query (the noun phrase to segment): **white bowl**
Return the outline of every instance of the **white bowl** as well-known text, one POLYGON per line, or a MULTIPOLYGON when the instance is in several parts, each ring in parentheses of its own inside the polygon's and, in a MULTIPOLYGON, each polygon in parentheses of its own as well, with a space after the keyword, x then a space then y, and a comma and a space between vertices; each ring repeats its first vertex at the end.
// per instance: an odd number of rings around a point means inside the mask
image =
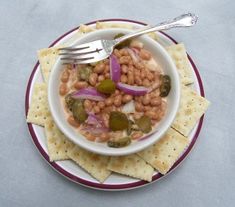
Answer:
MULTIPOLYGON (((180 98, 180 83, 178 73, 176 68, 171 58, 166 51, 160 44, 148 37, 145 35, 137 38, 144 43, 144 47, 151 52, 153 56, 158 62, 162 66, 163 72, 171 77, 171 85, 172 87, 167 99, 168 104, 166 113, 164 117, 157 128, 156 132, 147 138, 140 141, 133 142, 131 145, 121 148, 111 148, 106 145, 106 143, 99 143, 90 141, 76 131, 70 126, 65 118, 64 112, 61 104, 60 103, 59 86, 60 80, 60 76, 62 69, 61 62, 58 57, 58 59, 53 68, 50 75, 48 86, 48 98, 50 110, 53 118, 55 122, 61 131, 72 141, 76 144, 85 149, 96 153, 105 155, 116 156, 125 155, 135 153, 151 145, 161 138, 170 126, 175 118, 178 109, 180 98)), ((93 32, 86 35, 74 42, 74 44, 79 44, 99 39, 109 39, 114 38, 115 34, 122 33, 129 33, 131 30, 116 28, 111 29, 99 30, 93 32)))

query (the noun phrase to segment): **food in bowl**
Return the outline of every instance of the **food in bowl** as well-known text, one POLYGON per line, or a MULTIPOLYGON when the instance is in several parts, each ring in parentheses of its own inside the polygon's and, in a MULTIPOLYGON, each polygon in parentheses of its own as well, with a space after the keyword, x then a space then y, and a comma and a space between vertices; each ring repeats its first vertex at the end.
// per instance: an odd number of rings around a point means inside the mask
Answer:
MULTIPOLYGON (((146 50, 142 42, 135 40, 123 42, 114 49, 113 54, 108 58, 95 64, 77 65, 66 65, 62 71, 60 78, 59 94, 65 117, 70 125, 87 139, 91 141, 102 142, 107 143, 108 146, 117 148, 126 146, 135 141, 143 138, 154 131, 164 116, 167 108, 167 96, 171 89, 171 80, 169 76, 163 73, 163 70, 148 50, 146 50)), ((116 37, 120 37, 119 33, 116 37)))

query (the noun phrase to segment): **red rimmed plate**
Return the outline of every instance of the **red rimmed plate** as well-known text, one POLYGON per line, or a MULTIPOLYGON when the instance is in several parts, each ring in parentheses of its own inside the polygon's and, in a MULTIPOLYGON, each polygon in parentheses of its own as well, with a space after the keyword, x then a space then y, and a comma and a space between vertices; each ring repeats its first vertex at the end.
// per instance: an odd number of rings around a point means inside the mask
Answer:
MULTIPOLYGON (((97 181, 82 169, 71 161, 67 160, 63 161, 50 162, 47 150, 46 139, 43 128, 33 124, 28 123, 28 127, 33 141, 40 153, 51 166, 58 172, 70 180, 84 186, 101 190, 124 190, 131 189, 147 185, 150 183, 125 176, 113 174, 102 184, 97 181)), ((32 92, 33 87, 36 82, 43 82, 39 65, 39 62, 37 62, 32 72, 28 82, 25 99, 25 111, 27 116, 27 114, 31 98, 32 92)), ((190 144, 170 170, 167 174, 173 171, 188 155, 195 143, 197 139, 200 132, 203 121, 203 116, 201 118, 189 136, 190 144)), ((194 88, 201 96, 205 96, 204 95, 203 85, 198 71, 195 64, 190 56, 188 56, 190 62, 192 67, 194 82, 194 88)), ((147 24, 140 22, 131 20, 121 19, 106 19, 98 21, 103 22, 116 23, 131 24, 137 28, 147 24)), ((63 43, 72 39, 75 35, 77 28, 76 28, 66 33, 53 42, 50 47, 63 43)), ((173 38, 162 32, 158 32, 159 39, 159 43, 165 46, 177 43, 173 38)), ((166 176, 159 173, 155 172, 151 183, 155 182, 161 178, 166 176)), ((96 21, 86 24, 91 26, 95 26, 96 21)))

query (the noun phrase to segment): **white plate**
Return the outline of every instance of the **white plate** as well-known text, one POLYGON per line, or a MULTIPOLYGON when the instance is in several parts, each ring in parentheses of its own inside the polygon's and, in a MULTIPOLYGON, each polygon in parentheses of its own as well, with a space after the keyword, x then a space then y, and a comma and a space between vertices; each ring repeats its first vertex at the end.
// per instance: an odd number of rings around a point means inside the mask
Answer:
MULTIPOLYGON (((46 143, 46 138, 44 132, 44 128, 33 124, 28 124, 29 131, 32 137, 33 142, 38 149, 41 154, 52 167, 62 175, 71 180, 75 182, 88 187, 97 189, 102 190, 123 190, 132 189, 150 184, 147 182, 125 176, 119 175, 114 173, 102 184, 97 181, 81 168, 73 162, 69 160, 63 161, 50 162, 49 160, 47 148, 46 143)), ((43 81, 40 69, 39 62, 37 62, 33 70, 29 79, 27 88, 26 92, 25 107, 26 114, 27 114, 32 94, 32 90, 35 83, 43 81)), ((181 163, 191 150, 196 141, 200 131, 203 121, 203 117, 202 117, 189 136, 190 144, 167 174, 177 167, 181 163)), ((204 92, 202 82, 200 76, 196 67, 191 58, 188 55, 193 73, 194 83, 193 88, 202 96, 204 96, 204 92)), ((49 46, 55 46, 68 41, 72 41, 75 35, 77 28, 76 28, 63 35, 54 42, 49 46)), ((147 24, 131 20, 121 19, 108 19, 106 20, 98 20, 112 23, 116 23, 131 24, 137 28, 147 24)), ((177 43, 174 39, 162 32, 157 34, 160 38, 159 41, 163 46, 167 46, 177 43)), ((167 175, 162 175, 159 173, 155 172, 151 183, 152 183, 167 175)), ((95 22, 88 23, 89 25, 95 27, 95 22)))

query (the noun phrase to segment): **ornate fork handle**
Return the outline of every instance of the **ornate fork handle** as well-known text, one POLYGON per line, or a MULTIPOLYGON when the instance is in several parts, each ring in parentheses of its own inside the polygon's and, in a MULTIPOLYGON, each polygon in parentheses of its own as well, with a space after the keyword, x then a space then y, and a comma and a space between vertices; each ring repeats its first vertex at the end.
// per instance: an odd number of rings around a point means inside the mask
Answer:
POLYGON ((146 26, 145 28, 133 33, 128 34, 115 40, 115 45, 127 39, 131 38, 144 34, 161 30, 167 30, 172 28, 183 27, 189 27, 195 25, 198 19, 198 15, 197 17, 196 15, 191 13, 186 13, 188 14, 183 14, 177 17, 172 20, 163 22, 158 24, 157 25, 146 29, 146 26))

